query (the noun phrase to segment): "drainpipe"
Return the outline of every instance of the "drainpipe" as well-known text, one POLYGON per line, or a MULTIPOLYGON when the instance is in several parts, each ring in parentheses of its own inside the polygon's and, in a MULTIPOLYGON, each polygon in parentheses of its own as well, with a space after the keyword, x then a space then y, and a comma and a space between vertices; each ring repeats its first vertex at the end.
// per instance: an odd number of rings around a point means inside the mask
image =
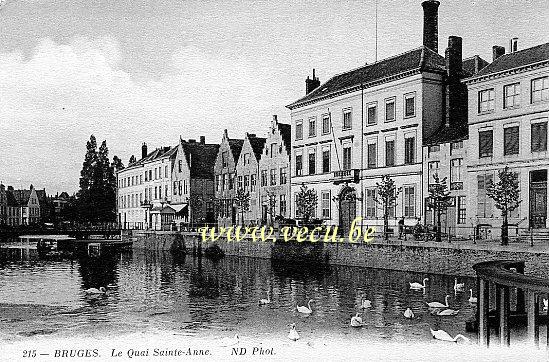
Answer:
POLYGON ((362 82, 361 85, 361 166, 359 176, 360 198, 361 208, 360 206, 361 214, 361 228, 363 228, 364 219, 364 194, 363 181, 364 159, 364 87, 362 82))

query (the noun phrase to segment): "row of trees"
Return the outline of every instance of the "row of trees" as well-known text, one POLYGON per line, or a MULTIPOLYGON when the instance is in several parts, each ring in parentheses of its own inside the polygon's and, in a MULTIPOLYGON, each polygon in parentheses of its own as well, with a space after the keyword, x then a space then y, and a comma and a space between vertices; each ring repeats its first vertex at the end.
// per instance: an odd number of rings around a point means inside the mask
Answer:
MULTIPOLYGON (((498 172, 498 179, 497 183, 491 182, 487 186, 487 195, 494 200, 495 207, 500 210, 503 222, 501 228, 501 242, 503 246, 508 244, 508 215, 520 205, 520 195, 518 179, 518 175, 506 167, 498 172)), ((429 185, 428 207, 434 211, 436 223, 435 234, 435 240, 441 242, 441 217, 447 208, 451 206, 452 198, 449 191, 446 177, 441 179, 436 173, 433 177, 433 183, 429 185)), ((398 196, 402 189, 396 187, 394 180, 388 175, 382 177, 382 181, 376 184, 376 191, 374 200, 379 205, 383 211, 384 229, 384 237, 388 239, 389 220, 390 210, 397 206, 398 196)), ((297 214, 301 216, 306 224, 308 223, 318 203, 318 198, 316 193, 303 184, 296 196, 296 202, 297 214)))

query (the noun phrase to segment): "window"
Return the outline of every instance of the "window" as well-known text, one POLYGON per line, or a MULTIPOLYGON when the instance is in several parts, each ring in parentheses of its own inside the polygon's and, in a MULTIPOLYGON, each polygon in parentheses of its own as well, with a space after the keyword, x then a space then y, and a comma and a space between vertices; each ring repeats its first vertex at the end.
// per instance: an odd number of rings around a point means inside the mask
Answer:
POLYGON ((177 195, 177 181, 174 181, 173 184, 173 194, 176 195, 177 195))
POLYGON ((495 96, 495 92, 493 88, 491 89, 490 89, 479 91, 478 96, 478 113, 490 112, 494 110, 495 105, 494 100, 495 96))
POLYGON ((273 143, 272 145, 271 143, 271 148, 270 155, 271 159, 277 152, 277 150, 278 146, 277 143, 273 143))
POLYGON ((435 145, 431 146, 428 146, 428 152, 429 156, 434 153, 436 153, 440 151, 440 145, 435 145))
POLYGON ((183 180, 183 184, 180 180, 178 183, 178 187, 180 197, 183 194, 187 194, 187 185, 185 180, 183 180))
POLYGON ((407 137, 409 138, 405 138, 405 164, 413 164, 415 161, 415 137, 407 137))
POLYGON ((395 141, 393 140, 386 140, 385 145, 385 165, 388 166, 394 166, 395 164, 395 156, 394 149, 395 141))
MULTIPOLYGON (((267 170, 262 170, 261 173, 261 185, 262 187, 267 186, 267 170)), ((297 160, 297 157, 296 158, 297 160)))
POLYGON ((169 188, 168 185, 165 185, 165 192, 164 194, 167 199, 167 197, 169 192, 169 188))
POLYGON ((456 142, 452 142, 450 146, 450 154, 452 154, 457 151, 463 148, 463 141, 460 141, 456 142))
POLYGON ((395 98, 385 99, 385 122, 395 121, 395 98))
POLYGON ((250 190, 251 192, 255 192, 256 190, 256 174, 251 174, 250 177, 250 190))
POLYGON ((158 177, 158 171, 156 167, 154 170, 154 179, 156 180, 158 177))
POLYGON ((244 165, 248 165, 250 162, 250 155, 249 153, 245 153, 243 156, 243 159, 244 165))
POLYGON ((458 213, 457 218, 457 224, 465 224, 466 222, 466 196, 458 196, 457 199, 457 209, 458 213))
POLYGON ((281 195, 280 196, 280 214, 284 216, 285 215, 287 211, 286 196, 285 194, 281 195))
POLYGON ((452 183, 457 182, 461 182, 462 180, 462 163, 463 163, 461 158, 457 159, 452 159, 450 163, 450 182, 452 183))
POLYGON ((520 106, 520 83, 515 83, 508 85, 504 86, 504 96, 503 103, 504 103, 503 107, 506 109, 520 106))
POLYGON ((149 170, 149 181, 152 181, 153 180, 152 175, 152 170, 149 170))
POLYGON ((244 181, 244 189, 246 192, 249 188, 250 184, 250 179, 249 175, 245 175, 243 179, 244 181))
POLYGON ((409 94, 404 96, 404 111, 405 117, 411 117, 415 116, 415 94, 409 94))
POLYGON ((181 173, 182 171, 182 160, 179 160, 178 163, 178 172, 181 173))
POLYGON ((302 174, 302 155, 296 155, 295 168, 295 172, 296 176, 301 176, 302 174))
POLYGON ((224 168, 228 166, 228 153, 229 152, 225 151, 223 152, 222 153, 222 167, 224 168))
POLYGON ((350 130, 352 127, 352 111, 349 109, 343 111, 343 130, 350 130))
POLYGON ((298 140, 302 140, 303 138, 303 123, 302 121, 298 121, 296 122, 295 135, 295 139, 298 140))
POLYGON ((158 197, 158 187, 155 187, 154 192, 154 196, 156 200, 158 197))
POLYGON ((229 190, 233 189, 234 177, 234 175, 232 174, 228 174, 228 188, 229 190))
POLYGON ((316 154, 314 150, 310 150, 309 152, 308 165, 308 174, 312 175, 316 173, 316 154))
POLYGON ((549 77, 543 77, 536 79, 532 80, 531 85, 531 103, 536 103, 549 100, 549 77))
POLYGON ((377 165, 377 150, 376 143, 368 143, 367 148, 367 167, 370 168, 375 168, 377 165))
POLYGON ((287 168, 285 167, 281 167, 280 170, 280 184, 283 185, 287 183, 287 168))
POLYGON ((485 157, 492 157, 493 153, 493 131, 491 130, 486 130, 484 131, 479 131, 479 156, 480 158, 485 157))
POLYGON ((477 174, 477 181, 477 216, 480 217, 492 217, 492 199, 488 196, 485 189, 489 186, 493 179, 493 174, 477 174))
POLYGON ((159 179, 162 179, 162 169, 160 165, 158 168, 158 171, 159 179))
POLYGON ((228 174, 224 174, 223 176, 222 183, 222 189, 224 190, 228 189, 228 174))
POLYGON ((215 178, 215 187, 216 191, 219 191, 220 189, 220 175, 216 175, 215 178))
POLYGON ((329 173, 330 171, 330 160, 331 162, 330 155, 330 149, 324 149, 322 153, 322 172, 325 173, 329 173))
POLYGON ((330 201, 331 203, 330 191, 322 191, 321 196, 322 216, 323 219, 330 219, 330 201))
POLYGON ((519 126, 514 126, 512 127, 508 127, 504 128, 504 155, 510 155, 519 154, 519 126))
POLYGON ((310 118, 309 121, 309 131, 308 136, 309 138, 317 136, 316 135, 316 118, 310 118))
POLYGON ((404 216, 407 217, 415 217, 415 186, 405 186, 404 189, 404 216))
POLYGON ((326 114, 322 116, 322 135, 325 135, 330 133, 331 129, 331 124, 329 115, 326 114))
POLYGON ((373 189, 366 189, 366 216, 369 220, 370 219, 376 218, 376 204, 375 199, 376 189, 371 188, 373 189))
POLYGON ((377 104, 373 103, 375 104, 368 105, 367 108, 367 125, 373 125, 377 124, 377 104))
POLYGON ((168 167, 166 164, 165 168, 164 177, 167 178, 168 176, 168 167))
POLYGON ((270 172, 270 185, 272 186, 276 185, 276 181, 277 177, 276 173, 276 169, 271 169, 270 172))
POLYGON ((532 152, 538 152, 547 150, 547 122, 540 122, 531 124, 531 148, 532 152))
POLYGON ((243 188, 243 177, 239 175, 237 178, 237 186, 239 190, 243 188))
POLYGON ((352 153, 350 144, 343 146, 343 170, 350 170, 351 168, 351 161, 352 153))
POLYGON ((428 184, 430 184, 434 182, 434 175, 439 173, 440 162, 438 161, 428 162, 428 184))
POLYGON ((143 175, 139 175, 139 183, 142 184, 143 182, 143 175))

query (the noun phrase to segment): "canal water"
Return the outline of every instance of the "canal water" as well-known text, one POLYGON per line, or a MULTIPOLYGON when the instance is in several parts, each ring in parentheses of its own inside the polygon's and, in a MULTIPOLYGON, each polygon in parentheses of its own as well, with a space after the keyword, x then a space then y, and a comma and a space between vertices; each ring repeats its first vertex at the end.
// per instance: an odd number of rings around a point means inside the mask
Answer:
POLYGON ((263 259, 227 257, 217 262, 169 253, 140 252, 132 251, 72 260, 41 260, 32 250, 2 249, 0 260, 0 343, 36 338, 101 337, 152 331, 208 339, 238 336, 255 340, 286 340, 290 323, 295 323, 302 340, 313 346, 334 339, 355 343, 402 342, 407 343, 441 343, 432 339, 430 329, 441 329, 453 336, 461 333, 475 342, 477 334, 466 332, 466 322, 474 320, 476 306, 469 302, 469 288, 476 292, 475 279, 459 278, 459 283, 465 283, 465 292, 454 293, 454 277, 441 275, 353 267, 335 266, 326 269, 273 262, 263 259), (454 316, 435 316, 425 302, 442 301, 449 294, 449 307, 460 311, 454 316), (350 318, 360 312, 366 326, 358 329, 349 327, 350 318), (89 296, 84 290, 104 286, 108 290, 105 296, 89 296), (409 282, 420 282, 428 277, 426 292, 410 289, 409 282), (296 305, 306 305, 310 299, 313 313, 304 315, 297 312, 296 305), (417 318, 407 320, 402 313, 410 307, 417 318), (259 305, 258 301, 270 294, 271 304, 259 305), (363 300, 371 301, 371 308, 360 309, 363 300))

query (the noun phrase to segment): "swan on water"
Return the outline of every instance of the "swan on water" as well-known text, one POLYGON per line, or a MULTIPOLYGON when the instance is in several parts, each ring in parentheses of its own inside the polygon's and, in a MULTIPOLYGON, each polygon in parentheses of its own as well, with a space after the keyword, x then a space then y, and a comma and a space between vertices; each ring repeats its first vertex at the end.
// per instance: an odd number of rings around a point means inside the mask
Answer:
POLYGON ((453 342, 457 342, 460 338, 467 342, 471 341, 466 337, 460 334, 459 334, 452 338, 448 333, 443 330, 439 330, 435 331, 431 329, 430 330, 433 337, 433 338, 444 341, 453 342))
POLYGON ((463 283, 458 283, 457 277, 456 279, 455 277, 454 289, 456 292, 460 292, 463 291, 465 284, 463 283))
POLYGON ((267 292, 267 299, 260 299, 259 302, 260 305, 264 305, 269 304, 271 303, 270 294, 271 293, 267 292))
POLYGON ((473 297, 473 291, 474 290, 470 289, 470 296, 468 300, 471 303, 477 303, 477 297, 473 297))
POLYGON ((411 319, 415 318, 415 316, 413 312, 410 308, 407 308, 405 312, 403 314, 405 318, 411 319))
POLYGON ((423 280, 423 284, 421 284, 417 282, 409 283, 410 287, 410 289, 422 289, 426 288, 426 281, 430 279, 427 278, 424 278, 423 280))
POLYGON ((367 309, 372 307, 372 304, 370 300, 362 300, 361 307, 363 309, 367 309))
POLYGON ((548 310, 549 304, 548 306, 549 302, 548 299, 543 299, 544 309, 546 311, 548 310))
POLYGON ((360 313, 357 313, 355 317, 354 315, 351 319, 350 324, 353 327, 362 327, 364 324, 362 318, 360 317, 360 313))
POLYGON ((290 326, 291 328, 289 332, 288 337, 291 340, 296 341, 301 338, 300 337, 298 333, 295 328, 295 323, 292 323, 290 326))
POLYGON ((443 309, 445 310, 441 310, 436 313, 439 316, 454 316, 458 314, 459 310, 447 309, 443 309))
POLYGON ((239 342, 239 338, 238 334, 235 334, 233 338, 226 337, 222 339, 221 344, 222 347, 226 347, 238 344, 239 342))
POLYGON ((308 306, 301 306, 297 305, 297 311, 301 313, 307 314, 311 314, 312 312, 311 305, 310 305, 314 300, 310 299, 307 305, 308 306))
POLYGON ((88 294, 106 294, 106 289, 103 287, 99 287, 99 289, 95 288, 90 288, 84 291, 88 294))
POLYGON ((446 308, 450 305, 448 305, 448 301, 449 295, 446 295, 445 300, 445 304, 443 304, 439 302, 427 302, 428 306, 432 308, 446 308))

